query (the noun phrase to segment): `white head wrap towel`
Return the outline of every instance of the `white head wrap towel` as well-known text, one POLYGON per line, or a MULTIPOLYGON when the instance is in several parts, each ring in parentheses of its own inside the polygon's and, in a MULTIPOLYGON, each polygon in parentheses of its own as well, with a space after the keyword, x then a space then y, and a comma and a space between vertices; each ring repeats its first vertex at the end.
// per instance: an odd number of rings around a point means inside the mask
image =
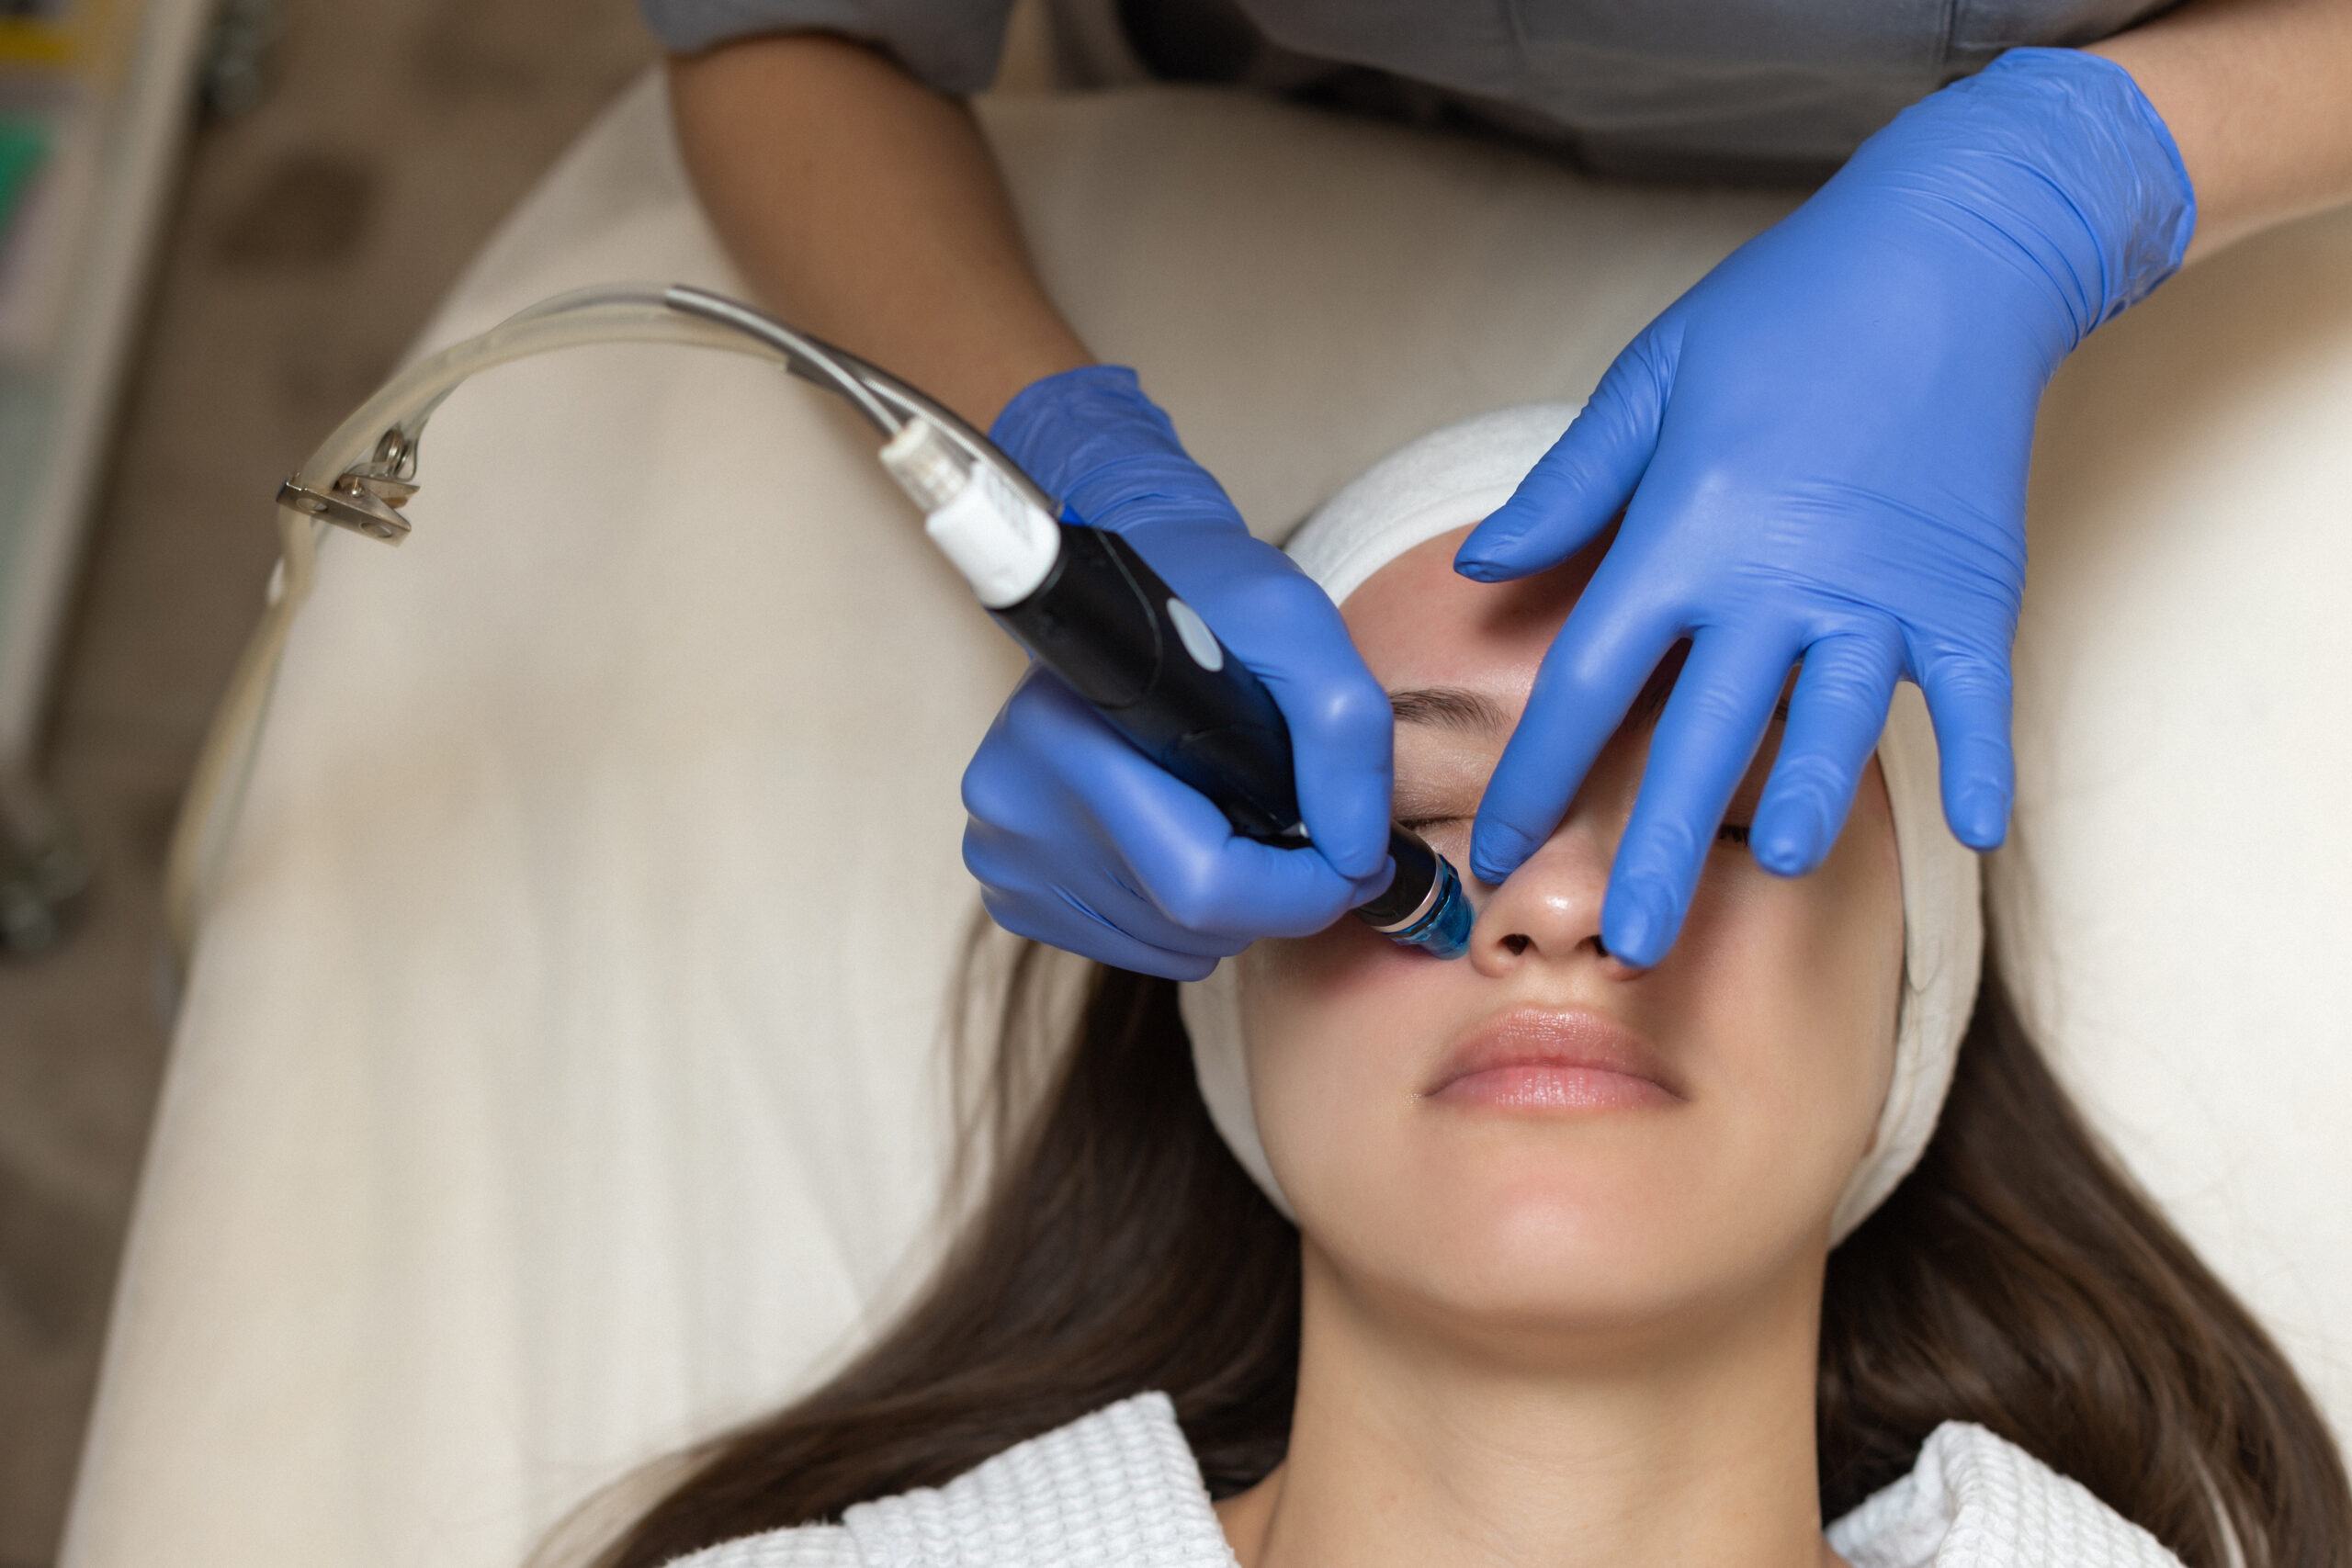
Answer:
MULTIPOLYGON (((1900 685, 1877 755, 1885 780, 1901 865, 1905 959, 1893 1073, 1871 1146, 1853 1173, 1833 1213, 1832 1242, 1841 1241, 1889 1194, 1919 1158, 1934 1129, 1975 998, 1983 943, 1978 862, 1943 826, 1933 729, 1917 687, 1900 685)), ((1310 517, 1289 542, 1289 554, 1340 604, 1380 568, 1426 540, 1481 519, 1502 503, 1573 417, 1570 404, 1534 404, 1501 410, 1430 434, 1378 462, 1310 517)), ((1227 962, 1203 981, 1181 987, 1181 1004, 1202 1092, 1215 1124, 1243 1167, 1285 1216, 1295 1217, 1266 1159, 1250 1103, 1236 966, 1227 962)))

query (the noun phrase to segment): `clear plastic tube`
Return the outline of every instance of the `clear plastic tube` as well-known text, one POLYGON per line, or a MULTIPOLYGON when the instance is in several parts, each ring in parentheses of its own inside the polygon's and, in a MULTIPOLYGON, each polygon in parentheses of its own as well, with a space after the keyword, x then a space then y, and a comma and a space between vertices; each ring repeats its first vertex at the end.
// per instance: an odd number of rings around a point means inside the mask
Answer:
MULTIPOLYGON (((915 416, 938 425, 974 460, 1009 470, 1008 479, 1035 494, 1035 487, 952 412, 856 358, 723 297, 680 286, 628 282, 596 286, 551 298, 399 372, 335 428, 292 476, 291 484, 323 494, 350 474, 411 480, 424 424, 452 390, 474 375, 501 365, 573 346, 621 343, 656 343, 721 350, 763 358, 851 400, 887 436, 915 416)), ((191 951, 199 914, 238 813, 276 673, 292 622, 311 592, 319 541, 330 525, 283 503, 277 512, 282 553, 265 613, 243 654, 199 754, 179 817, 165 871, 167 923, 183 966, 191 951)))
POLYGON ((578 290, 535 304, 488 331, 432 355, 397 374, 334 430, 295 473, 297 481, 322 487, 370 457, 388 431, 399 430, 412 453, 428 418, 460 383, 485 369, 563 348, 614 343, 662 343, 724 350, 785 362, 786 357, 765 342, 707 319, 682 313, 670 303, 668 287, 655 284, 612 284, 578 290))

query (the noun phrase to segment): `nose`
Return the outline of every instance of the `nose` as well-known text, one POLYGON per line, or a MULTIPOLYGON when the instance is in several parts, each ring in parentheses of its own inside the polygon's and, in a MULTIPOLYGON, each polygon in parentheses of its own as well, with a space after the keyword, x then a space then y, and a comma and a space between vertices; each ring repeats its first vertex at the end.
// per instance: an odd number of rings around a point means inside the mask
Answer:
POLYGON ((1472 931, 1469 959, 1481 973, 1498 979, 1528 964, 1598 964, 1616 977, 1637 974, 1614 961, 1602 940, 1600 922, 1613 847, 1591 830, 1588 812, 1572 810, 1569 819, 1485 898, 1472 931))

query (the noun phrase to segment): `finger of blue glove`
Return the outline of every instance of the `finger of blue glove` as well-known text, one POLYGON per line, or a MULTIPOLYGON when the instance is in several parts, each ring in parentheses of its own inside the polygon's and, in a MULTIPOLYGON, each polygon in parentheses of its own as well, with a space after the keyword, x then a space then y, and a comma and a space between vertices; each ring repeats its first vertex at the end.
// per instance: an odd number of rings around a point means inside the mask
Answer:
POLYGON ((1661 960, 1676 937, 1728 805, 1755 757, 1797 653, 1792 640, 1769 636, 1709 628, 1697 636, 1651 739, 1639 793, 1618 847, 1603 904, 1600 934, 1610 952, 1628 965, 1648 967, 1661 960))
MULTIPOLYGON (((1283 849, 1236 835, 1216 807, 1187 786, 1162 787, 1166 775, 1139 757, 1144 772, 1080 778, 1074 793, 1086 801, 1102 825, 1102 852, 1125 845, 1131 877, 1158 912, 1188 931, 1254 936, 1302 936, 1320 931, 1379 888, 1360 893, 1357 881, 1340 875, 1312 848, 1283 849)), ((1385 885, 1385 876, 1365 878, 1385 885)))
POLYGON ((1237 953, 1249 942, 1247 933, 1191 930, 1170 919, 1128 867, 1099 857, 1077 864, 1057 855, 1057 842, 1042 836, 1048 824, 1041 813, 1027 819, 968 818, 963 844, 966 865, 983 885, 985 900, 1007 929, 1128 967, 1134 964, 1101 950, 1097 927, 1156 951, 1188 958, 1214 958, 1237 953))
MULTIPOLYGON (((1149 944, 1123 931, 1081 903, 1070 899, 1057 908, 1054 902, 1041 902, 1021 892, 983 884, 982 907, 995 924, 1012 934, 1121 969, 1182 981, 1205 979, 1226 954, 1198 956, 1149 944)), ((967 861, 972 849, 967 840, 967 861)))
POLYGON ((1557 565, 1593 540, 1624 507, 1652 459, 1673 370, 1669 333, 1655 323, 1620 354, 1567 430, 1527 475, 1510 499, 1473 530, 1456 552, 1455 570, 1478 581, 1508 581, 1557 565))
POLYGON ((1880 631, 1834 635, 1815 641, 1804 653, 1777 756, 1751 828, 1749 848, 1758 863, 1781 875, 1798 875, 1815 869, 1836 843, 1861 776, 1881 736, 1903 663, 1900 635, 1890 626, 1880 631))
POLYGON ((984 904, 996 922, 1010 931, 1120 967, 1177 978, 1199 978, 1220 958, 1238 953, 1250 944, 1254 932, 1206 932, 1180 925, 1159 911, 1142 888, 1116 874, 1076 875, 1041 872, 1042 859, 1053 848, 1028 835, 1005 831, 974 818, 967 826, 963 845, 966 863, 982 882, 984 904))
POLYGON ((1037 873, 1009 864, 977 864, 974 874, 991 886, 1042 878, 1082 895, 1095 912, 1130 934, 1164 945, 1180 942, 1172 927, 1199 935, 1212 950, 1232 951, 1227 938, 1310 933, 1379 891, 1389 873, 1384 857, 1364 878, 1341 876, 1315 849, 1283 849, 1238 836, 1214 804, 1146 758, 1049 671, 1034 671, 1005 706, 965 776, 964 797, 970 817, 1023 845, 1018 852, 1037 873), (1036 758, 1053 759, 1050 770, 1032 765, 1036 758))
MULTIPOLYGON (((1119 874, 1064 876, 1039 875, 1040 858, 1053 848, 1031 836, 1003 832, 976 819, 967 824, 963 846, 966 863, 982 882, 984 902, 998 923, 1011 931, 1122 968, 1194 978, 1217 958, 1237 954, 1262 935, 1309 935, 1342 918, 1336 911, 1306 919, 1291 930, 1271 933, 1258 929, 1211 930, 1178 921, 1162 909, 1141 882, 1119 874)), ((1248 851, 1299 858, 1309 852, 1279 850, 1242 840, 1248 851)), ((1340 911, 1374 895, 1358 887, 1341 896, 1340 911)), ((1232 879, 1263 881, 1263 876, 1244 866, 1232 879)), ((1373 881, 1385 884, 1394 870, 1385 866, 1373 881)))
POLYGON ((1990 852, 2003 842, 2015 791, 2015 763, 2010 740, 2012 686, 2006 660, 1989 660, 1968 652, 1953 651, 1917 659, 1917 677, 1929 709, 1938 743, 1941 793, 1947 820, 1955 836, 1974 850, 1990 852))
POLYGON ((1291 733, 1295 783, 1300 811, 1317 850, 1340 876, 1360 883, 1384 868, 1393 805, 1393 720, 1387 694, 1364 665, 1336 607, 1322 589, 1266 547, 1250 539, 1246 547, 1272 555, 1272 567, 1225 586, 1217 600, 1219 635, 1238 659, 1258 675, 1283 713, 1291 733))
POLYGON ((1488 884, 1499 884, 1552 834, 1590 768, 1672 645, 1683 634, 1679 616, 1669 604, 1646 595, 1638 568, 1629 568, 1614 551, 1603 561, 1540 665, 1524 708, 1487 784, 1473 829, 1470 856, 1473 874, 1488 884))
MULTIPOLYGON (((982 883, 984 903, 998 924, 1012 931, 1123 968, 1182 978, 1197 978, 1219 958, 1239 953, 1261 933, 1256 931, 1209 931, 1178 922, 1164 912, 1139 879, 1102 868, 1046 870, 1055 844, 974 818, 967 825, 963 844, 966 864, 982 883)), ((1240 840, 1249 850, 1299 858, 1307 852, 1281 851, 1240 840)), ((1370 895, 1358 888, 1346 895, 1345 905, 1370 895)), ((1249 880, 1254 874, 1245 866, 1237 876, 1249 880)), ((1391 874, 1385 866, 1376 882, 1391 874)))

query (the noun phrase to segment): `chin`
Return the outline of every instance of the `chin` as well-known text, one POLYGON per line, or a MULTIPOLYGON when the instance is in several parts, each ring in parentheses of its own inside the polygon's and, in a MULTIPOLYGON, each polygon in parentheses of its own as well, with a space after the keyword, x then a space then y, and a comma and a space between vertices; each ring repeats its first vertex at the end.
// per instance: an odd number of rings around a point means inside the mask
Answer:
MULTIPOLYGON (((1402 1185, 1367 1181, 1356 1190, 1349 1222, 1325 1227, 1308 1215, 1310 1231, 1340 1276, 1359 1278, 1446 1331, 1502 1337, 1515 1355, 1542 1354, 1541 1340, 1622 1342, 1734 1307, 1795 1269, 1817 1269, 1819 1245, 1811 1215, 1783 1215, 1770 1203, 1724 1204, 1715 1183, 1662 1168, 1659 1160, 1598 1157, 1499 1158, 1487 1148, 1446 1170, 1422 1168, 1420 1180, 1402 1185)), ((1624 1151, 1579 1150, 1588 1156, 1624 1151)))
POLYGON ((1571 1197, 1550 1202, 1519 1193, 1476 1213, 1463 1213, 1440 1252, 1448 1261, 1437 1287, 1459 1298, 1454 1304, 1465 1312, 1532 1323, 1555 1322, 1561 1327, 1628 1326, 1671 1312, 1679 1300, 1703 1285, 1702 1259, 1692 1256, 1690 1229, 1669 1217, 1593 1205, 1571 1197))

